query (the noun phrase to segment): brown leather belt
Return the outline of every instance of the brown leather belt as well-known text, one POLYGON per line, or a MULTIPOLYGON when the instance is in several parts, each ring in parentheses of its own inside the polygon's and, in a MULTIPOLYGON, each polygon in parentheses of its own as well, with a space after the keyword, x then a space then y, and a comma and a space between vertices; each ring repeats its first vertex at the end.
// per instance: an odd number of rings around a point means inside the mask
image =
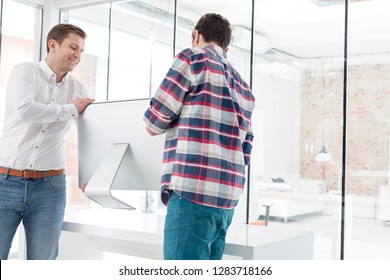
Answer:
MULTIPOLYGON (((30 170, 25 170, 9 169, 8 171, 8 175, 11 176, 20 177, 26 179, 40 179, 40 178, 56 176, 65 173, 65 169, 57 170, 38 171, 30 170)), ((0 167, 0 174, 7 174, 7 169, 3 167, 0 167)))

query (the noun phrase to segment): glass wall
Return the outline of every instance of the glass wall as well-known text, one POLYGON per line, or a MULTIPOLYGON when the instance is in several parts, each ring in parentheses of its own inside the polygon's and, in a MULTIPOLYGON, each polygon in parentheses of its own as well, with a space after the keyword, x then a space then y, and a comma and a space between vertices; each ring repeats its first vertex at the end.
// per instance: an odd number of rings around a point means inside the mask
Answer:
MULTIPOLYGON (((39 61, 40 45, 35 42, 41 42, 42 7, 34 7, 14 1, 8 0, 2 0, 1 21, 1 41, 0 49, 1 53, 0 66, 0 104, 5 104, 5 92, 9 76, 15 64, 25 61, 39 61), (24 23, 20 25, 20 18, 24 19, 24 23), (15 14, 19 14, 21 18, 15 17, 15 14)), ((0 105, 0 132, 3 125, 3 118, 5 111, 5 107, 0 105)))
POLYGON ((174 15, 170 11, 170 6, 162 6, 154 1, 126 1, 112 4, 110 52, 110 81, 109 100, 142 98, 152 96, 159 85, 169 66, 172 60, 173 28, 174 15))
MULTIPOLYGON (((112 101, 145 98, 153 95, 171 64, 173 55, 174 19, 174 8, 169 2, 161 1, 117 1, 117 2, 74 9, 61 10, 61 21, 71 23, 82 27, 87 33, 85 52, 79 65, 73 74, 87 85, 87 88, 96 101, 112 101)), ((78 188, 77 140, 76 128, 72 127, 68 143, 68 166, 67 175, 71 191, 69 207, 94 206, 78 188)), ((146 203, 145 193, 138 192, 133 195, 132 201, 138 201, 133 197, 139 197, 139 201, 136 206, 146 203)), ((156 192, 146 194, 153 197, 154 203, 153 207, 157 206, 159 200, 156 192)))
MULTIPOLYGON (((9 77, 14 66, 23 61, 36 62, 40 61, 40 50, 42 15, 42 7, 38 5, 34 6, 27 5, 16 1, 6 0, 2 0, 0 7, 3 7, 0 11, 1 26, 0 63, 0 134, 2 130, 5 111, 6 89, 9 77), (23 19, 23 24, 20 23, 20 19, 23 19), (18 17, 14 16, 18 13, 18 17)), ((10 252, 10 257, 16 256, 19 246, 17 238, 14 238, 10 252)))
MULTIPOLYGON (((110 27, 109 23, 110 13, 110 4, 102 4, 104 5, 90 6, 61 12, 60 15, 61 22, 74 24, 83 28, 87 35, 85 46, 85 50, 78 65, 71 74, 82 81, 91 96, 97 101, 107 101, 108 92, 109 42, 109 34, 110 27)), ((67 207, 76 208, 91 206, 92 202, 88 199, 79 188, 78 177, 78 153, 77 128, 73 123, 66 141, 67 160, 67 207)))
POLYGON ((110 4, 101 5, 81 8, 61 12, 61 22, 74 24, 82 27, 87 34, 85 49, 79 64, 73 73, 71 74, 81 80, 93 98, 98 101, 103 101, 107 100, 108 90, 108 76, 109 58, 110 26, 109 20, 110 18, 110 4))
MULTIPOLYGON (((251 1, 247 0, 240 14, 236 15, 238 4, 234 2, 215 1, 200 6, 190 1, 178 1, 177 6, 176 28, 174 28, 175 12, 174 1, 120 1, 110 4, 74 9, 66 9, 61 12, 62 21, 72 23, 83 27, 87 33, 86 49, 79 67, 74 73, 81 81, 87 80, 88 88, 98 101, 106 101, 132 99, 153 96, 156 89, 171 65, 173 55, 184 48, 191 47, 191 36, 193 28, 201 15, 207 12, 219 12, 219 7, 224 5, 226 9, 224 16, 228 17, 234 29, 234 41, 229 49, 228 56, 229 60, 249 83, 250 73, 250 40, 251 18, 251 1), (94 73, 101 73, 95 78, 94 73), (245 17, 244 21, 238 20, 245 17), (172 49, 175 42, 175 50, 172 49), (106 88, 103 81, 107 83, 106 88)), ((69 165, 68 175, 72 184, 72 203, 85 201, 77 186, 77 159, 76 155, 77 147, 73 140, 69 143, 68 154, 72 156, 68 159, 69 165)), ((243 222, 246 218, 246 192, 236 210, 235 219, 243 222)), ((71 134, 76 133, 73 129, 71 134)))
POLYGON ((347 224, 352 225, 351 232, 346 232, 345 259, 390 259, 390 186, 389 182, 390 152, 389 122, 390 118, 390 85, 389 81, 390 53, 390 39, 387 35, 390 24, 390 5, 389 1, 372 0, 359 3, 351 3, 349 8, 348 65, 348 97, 346 167, 346 191, 353 202, 350 207, 352 214, 346 217, 347 224))
MULTIPOLYGON (((233 26, 233 39, 227 55, 231 63, 251 85, 256 99, 256 107, 253 115, 254 145, 249 175, 249 200, 246 189, 236 210, 235 221, 257 223, 268 219, 268 227, 310 231, 314 233, 314 259, 385 259, 390 257, 390 210, 389 164, 390 144, 389 137, 390 91, 387 85, 390 43, 385 35, 390 24, 388 4, 382 0, 348 0, 348 41, 345 41, 345 1, 307 0, 207 1, 201 5, 189 0, 139 1, 101 1, 96 5, 78 3, 76 7, 61 8, 61 21, 80 25, 87 33, 86 47, 80 64, 72 74, 79 78, 97 101, 129 99, 152 96, 171 64, 173 55, 184 48, 191 46, 191 31, 201 15, 207 12, 217 12, 227 17, 233 26), (346 42, 348 59, 344 60, 346 42)), ((32 29, 27 37, 7 28, 17 28, 19 24, 6 24, 14 13, 3 13, 1 53, 1 101, 4 97, 7 74, 16 60, 37 60, 37 43, 39 9, 31 8, 31 25, 24 25, 24 31, 32 29), (21 45, 29 45, 26 55, 17 53, 21 45), (10 39, 19 41, 5 44, 10 39)), ((78 189, 77 168, 77 144, 74 126, 68 140, 68 165, 67 178, 71 191, 69 207, 93 206, 78 189)), ((3 0, 3 11, 16 4, 18 12, 28 7, 17 2, 3 0)))
POLYGON ((261 218, 265 219, 267 206, 270 206, 270 219, 269 226, 283 228, 307 230, 314 232, 314 259, 338 259, 340 255, 341 197, 340 193, 341 187, 342 126, 343 76, 344 24, 344 4, 321 5, 320 1, 259 1, 255 5, 256 33, 254 44, 262 46, 269 39, 268 49, 255 53, 253 91, 256 95, 257 101, 253 122, 254 130, 259 133, 253 152, 251 171, 252 183, 261 218), (329 43, 329 35, 333 39, 329 43), (280 5, 284 7, 282 12, 280 5))
POLYGON ((82 81, 87 80, 88 89, 97 101, 106 101, 132 99, 148 97, 153 94, 172 61, 173 27, 174 16, 171 6, 153 1, 120 1, 114 3, 68 10, 62 10, 61 15, 61 21, 75 24, 83 27, 87 33, 86 48, 83 61, 75 73, 82 81))

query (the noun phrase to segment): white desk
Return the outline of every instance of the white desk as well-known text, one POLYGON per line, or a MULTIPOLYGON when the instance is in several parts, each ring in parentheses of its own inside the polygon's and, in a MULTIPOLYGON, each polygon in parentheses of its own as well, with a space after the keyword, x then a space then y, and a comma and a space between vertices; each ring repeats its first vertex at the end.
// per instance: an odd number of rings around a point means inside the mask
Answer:
MULTIPOLYGON (((59 259, 98 259, 102 257, 102 251, 108 251, 154 259, 162 259, 163 230, 165 215, 146 214, 135 211, 127 210, 99 209, 66 211, 60 245, 59 259)), ((242 224, 234 224, 229 229, 226 241, 225 254, 239 257, 243 259, 313 259, 313 248, 314 232, 291 230, 242 224)))

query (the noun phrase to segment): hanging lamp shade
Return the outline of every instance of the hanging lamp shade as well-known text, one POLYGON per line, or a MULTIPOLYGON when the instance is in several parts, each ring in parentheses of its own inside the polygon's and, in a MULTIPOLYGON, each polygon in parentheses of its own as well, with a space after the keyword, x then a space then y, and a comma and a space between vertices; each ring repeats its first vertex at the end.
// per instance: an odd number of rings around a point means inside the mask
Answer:
POLYGON ((331 158, 332 157, 330 153, 328 153, 324 145, 321 150, 319 152, 316 157, 316 162, 320 162, 325 163, 329 162, 331 158))

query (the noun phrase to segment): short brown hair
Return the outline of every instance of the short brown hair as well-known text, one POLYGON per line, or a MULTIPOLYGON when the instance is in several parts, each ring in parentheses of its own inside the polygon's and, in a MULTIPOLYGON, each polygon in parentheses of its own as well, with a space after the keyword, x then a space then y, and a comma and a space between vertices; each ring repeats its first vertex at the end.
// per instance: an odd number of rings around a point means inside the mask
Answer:
POLYGON ((84 30, 81 29, 81 28, 71 24, 66 24, 62 23, 54 26, 48 33, 46 43, 47 51, 49 54, 49 50, 48 43, 50 39, 54 39, 56 41, 60 44, 68 37, 70 33, 74 33, 78 35, 84 39, 86 38, 86 34, 84 30))
POLYGON ((210 42, 214 42, 225 50, 229 45, 231 40, 232 34, 232 30, 229 21, 224 17, 219 14, 211 13, 207 13, 201 17, 195 27, 195 28, 203 37, 206 43, 210 42))

